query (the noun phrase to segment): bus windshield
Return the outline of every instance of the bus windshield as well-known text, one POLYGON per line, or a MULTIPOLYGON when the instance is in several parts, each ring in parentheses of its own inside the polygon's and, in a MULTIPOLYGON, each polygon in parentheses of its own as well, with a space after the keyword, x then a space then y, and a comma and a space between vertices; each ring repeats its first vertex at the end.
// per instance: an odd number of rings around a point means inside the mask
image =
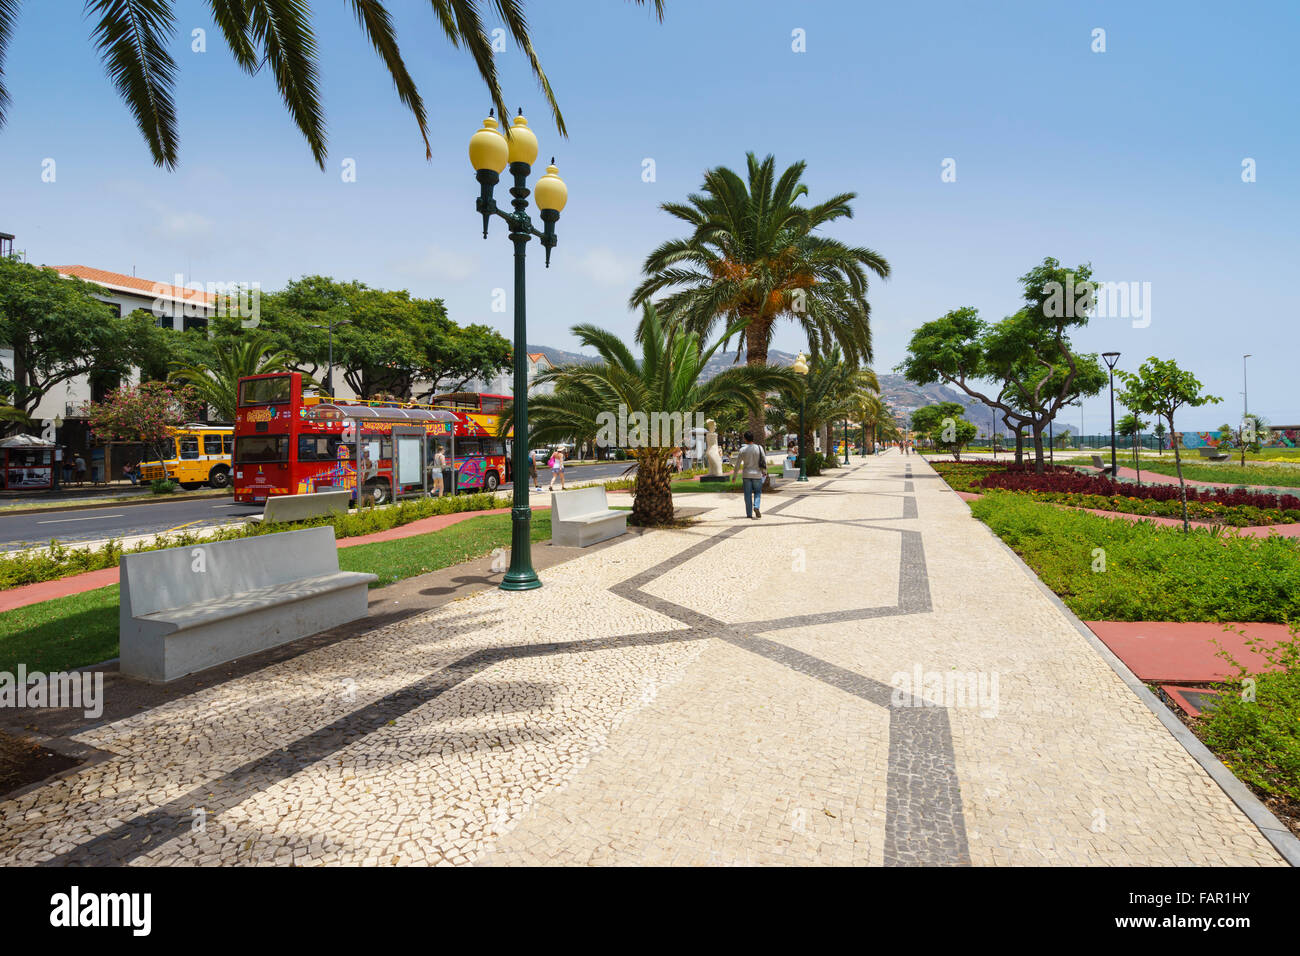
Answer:
POLYGON ((291 380, 288 375, 268 378, 247 379, 240 382, 239 389, 239 406, 289 403, 291 393, 291 380))

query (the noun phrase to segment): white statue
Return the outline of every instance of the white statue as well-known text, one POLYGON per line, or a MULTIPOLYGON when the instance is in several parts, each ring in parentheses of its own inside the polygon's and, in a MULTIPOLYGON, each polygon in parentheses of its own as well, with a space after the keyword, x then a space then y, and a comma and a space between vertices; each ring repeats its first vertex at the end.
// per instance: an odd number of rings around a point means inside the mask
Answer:
POLYGON ((716 422, 709 418, 706 422, 706 449, 705 458, 709 476, 718 477, 723 475, 723 464, 718 445, 718 440, 716 430, 716 422))

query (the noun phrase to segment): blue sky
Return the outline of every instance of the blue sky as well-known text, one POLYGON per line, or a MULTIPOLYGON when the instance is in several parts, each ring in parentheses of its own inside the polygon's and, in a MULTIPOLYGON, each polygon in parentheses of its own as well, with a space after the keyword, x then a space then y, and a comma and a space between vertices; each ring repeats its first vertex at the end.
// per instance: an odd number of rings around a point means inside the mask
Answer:
MULTIPOLYGON (((1250 406, 1277 425, 1300 422, 1291 381, 1293 312, 1285 277, 1297 275, 1299 92, 1292 48, 1300 34, 1300 5, 1294 3, 942 2, 919 4, 670 0, 663 25, 644 9, 608 0, 530 2, 535 41, 565 113, 571 137, 558 137, 522 57, 512 46, 499 57, 507 101, 520 104, 571 189, 550 271, 529 269, 529 341, 574 349, 568 326, 589 321, 632 333, 626 300, 648 249, 681 230, 657 205, 682 199, 714 164, 742 168, 746 150, 775 154, 780 165, 804 158, 813 200, 844 189, 858 192, 854 218, 833 233, 886 255, 894 276, 872 288, 877 370, 900 362, 913 327, 968 304, 994 320, 1018 308, 1018 277, 1049 254, 1070 265, 1090 261, 1098 279, 1152 284, 1150 325, 1099 317, 1075 338, 1083 350, 1120 350, 1123 369, 1150 355, 1177 359, 1225 402, 1186 414, 1185 427, 1210 428, 1241 413, 1242 354, 1250 352, 1250 406), (1242 161, 1256 161, 1257 182, 1242 183, 1242 161), (956 160, 956 182, 941 182, 941 163, 956 160), (1094 28, 1106 30, 1106 52, 1092 52, 1094 28), (806 53, 791 50, 794 29, 806 31, 806 53), (645 158, 655 160, 655 182, 641 180, 645 158)), ((0 138, 0 231, 15 233, 32 262, 83 264, 160 280, 257 281, 270 290, 299 275, 322 273, 444 298, 454 319, 509 328, 509 315, 491 311, 493 289, 511 287, 511 247, 499 228, 482 240, 465 144, 490 105, 470 61, 437 34, 426 2, 393 2, 405 56, 429 107, 435 157, 426 163, 419 134, 342 0, 314 2, 330 141, 328 168, 318 171, 268 77, 238 72, 200 1, 181 0, 173 52, 180 65, 181 165, 174 173, 158 170, 93 51, 80 3, 44 0, 24 5, 4 71, 14 104, 0 138), (207 53, 191 52, 193 28, 207 29, 207 53), (40 181, 45 158, 58 163, 55 183, 40 181), (357 182, 341 181, 345 159, 356 161, 357 182)), ((1099 432, 1108 407, 1103 396, 1082 409, 1084 430, 1099 432)), ((788 325, 773 345, 794 352, 805 344, 788 325)))

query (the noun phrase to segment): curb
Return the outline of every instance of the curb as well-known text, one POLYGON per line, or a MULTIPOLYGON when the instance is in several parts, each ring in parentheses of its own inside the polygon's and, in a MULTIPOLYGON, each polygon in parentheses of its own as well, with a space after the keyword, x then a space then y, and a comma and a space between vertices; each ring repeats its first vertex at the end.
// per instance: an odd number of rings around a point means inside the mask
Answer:
POLYGON ((1254 825, 1288 864, 1300 868, 1300 840, 1234 775, 1222 763, 1164 704, 1159 701, 1133 673, 1064 603, 1037 575, 1012 548, 987 526, 972 516, 1047 597, 1120 678, 1254 825))

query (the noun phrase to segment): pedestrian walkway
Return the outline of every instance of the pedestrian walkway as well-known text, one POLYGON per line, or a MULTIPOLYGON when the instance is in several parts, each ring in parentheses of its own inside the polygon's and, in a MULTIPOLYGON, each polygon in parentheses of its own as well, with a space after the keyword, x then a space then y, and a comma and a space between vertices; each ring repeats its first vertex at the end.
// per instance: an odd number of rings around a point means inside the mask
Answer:
POLYGON ((764 497, 762 519, 746 521, 738 495, 691 494, 690 506, 712 508, 688 527, 633 536, 545 571, 543 589, 520 593, 484 591, 438 609, 304 654, 76 736, 105 759, 0 806, 0 863, 717 864, 1282 864, 1272 845, 1121 679, 1074 624, 920 457, 891 453, 764 497))

